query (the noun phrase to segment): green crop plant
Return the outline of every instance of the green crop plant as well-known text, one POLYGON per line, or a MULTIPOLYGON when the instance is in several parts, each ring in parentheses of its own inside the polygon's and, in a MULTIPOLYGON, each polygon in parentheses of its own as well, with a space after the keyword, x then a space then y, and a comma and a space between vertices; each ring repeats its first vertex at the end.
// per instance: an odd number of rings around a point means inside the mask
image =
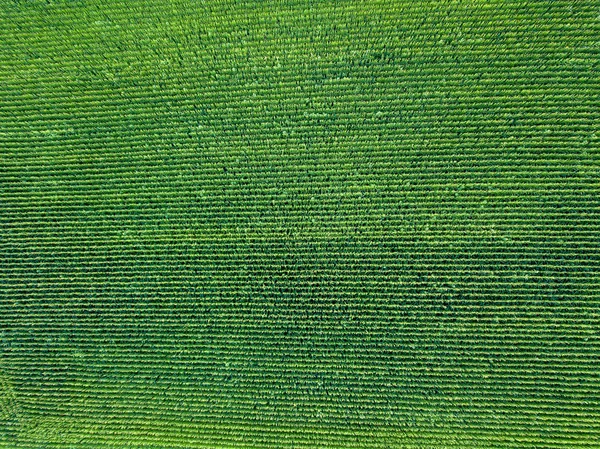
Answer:
POLYGON ((600 448, 600 5, 594 1, 376 1, 86 0, 0 1, 0 448, 307 448, 600 448))

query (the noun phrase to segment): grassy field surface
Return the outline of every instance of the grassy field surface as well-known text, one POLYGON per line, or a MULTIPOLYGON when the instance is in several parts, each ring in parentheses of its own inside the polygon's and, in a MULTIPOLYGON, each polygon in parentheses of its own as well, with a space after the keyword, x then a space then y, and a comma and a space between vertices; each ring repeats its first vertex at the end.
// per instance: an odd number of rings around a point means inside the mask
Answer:
POLYGON ((267 448, 561 448, 600 448, 600 4, 596 1, 282 1, 0 0, 0 448, 267 448))

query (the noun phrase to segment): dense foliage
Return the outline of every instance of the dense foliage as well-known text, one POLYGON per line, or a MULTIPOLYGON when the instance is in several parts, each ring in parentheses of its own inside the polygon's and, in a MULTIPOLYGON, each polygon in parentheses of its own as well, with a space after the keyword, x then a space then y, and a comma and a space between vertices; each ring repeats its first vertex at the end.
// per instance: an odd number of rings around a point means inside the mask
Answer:
POLYGON ((318 448, 589 448, 600 447, 600 7, 595 1, 364 1, 286 1, 0 0, 0 447, 45 448, 318 448))

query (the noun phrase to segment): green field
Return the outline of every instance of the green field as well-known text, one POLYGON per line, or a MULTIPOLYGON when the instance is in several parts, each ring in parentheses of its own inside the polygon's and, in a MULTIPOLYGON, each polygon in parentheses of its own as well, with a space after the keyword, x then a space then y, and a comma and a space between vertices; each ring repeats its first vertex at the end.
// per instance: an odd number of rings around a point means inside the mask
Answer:
POLYGON ((0 0, 0 449, 401 448, 409 449, 600 448, 600 3, 596 1, 460 1, 0 0))

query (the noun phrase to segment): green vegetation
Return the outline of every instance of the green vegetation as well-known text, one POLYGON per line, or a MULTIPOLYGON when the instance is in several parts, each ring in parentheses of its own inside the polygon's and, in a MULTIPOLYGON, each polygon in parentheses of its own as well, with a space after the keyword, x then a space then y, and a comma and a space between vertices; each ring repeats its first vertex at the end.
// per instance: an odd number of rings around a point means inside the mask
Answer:
POLYGON ((600 443, 600 9, 595 1, 303 1, 0 0, 0 448, 41 448, 598 448, 600 443))

